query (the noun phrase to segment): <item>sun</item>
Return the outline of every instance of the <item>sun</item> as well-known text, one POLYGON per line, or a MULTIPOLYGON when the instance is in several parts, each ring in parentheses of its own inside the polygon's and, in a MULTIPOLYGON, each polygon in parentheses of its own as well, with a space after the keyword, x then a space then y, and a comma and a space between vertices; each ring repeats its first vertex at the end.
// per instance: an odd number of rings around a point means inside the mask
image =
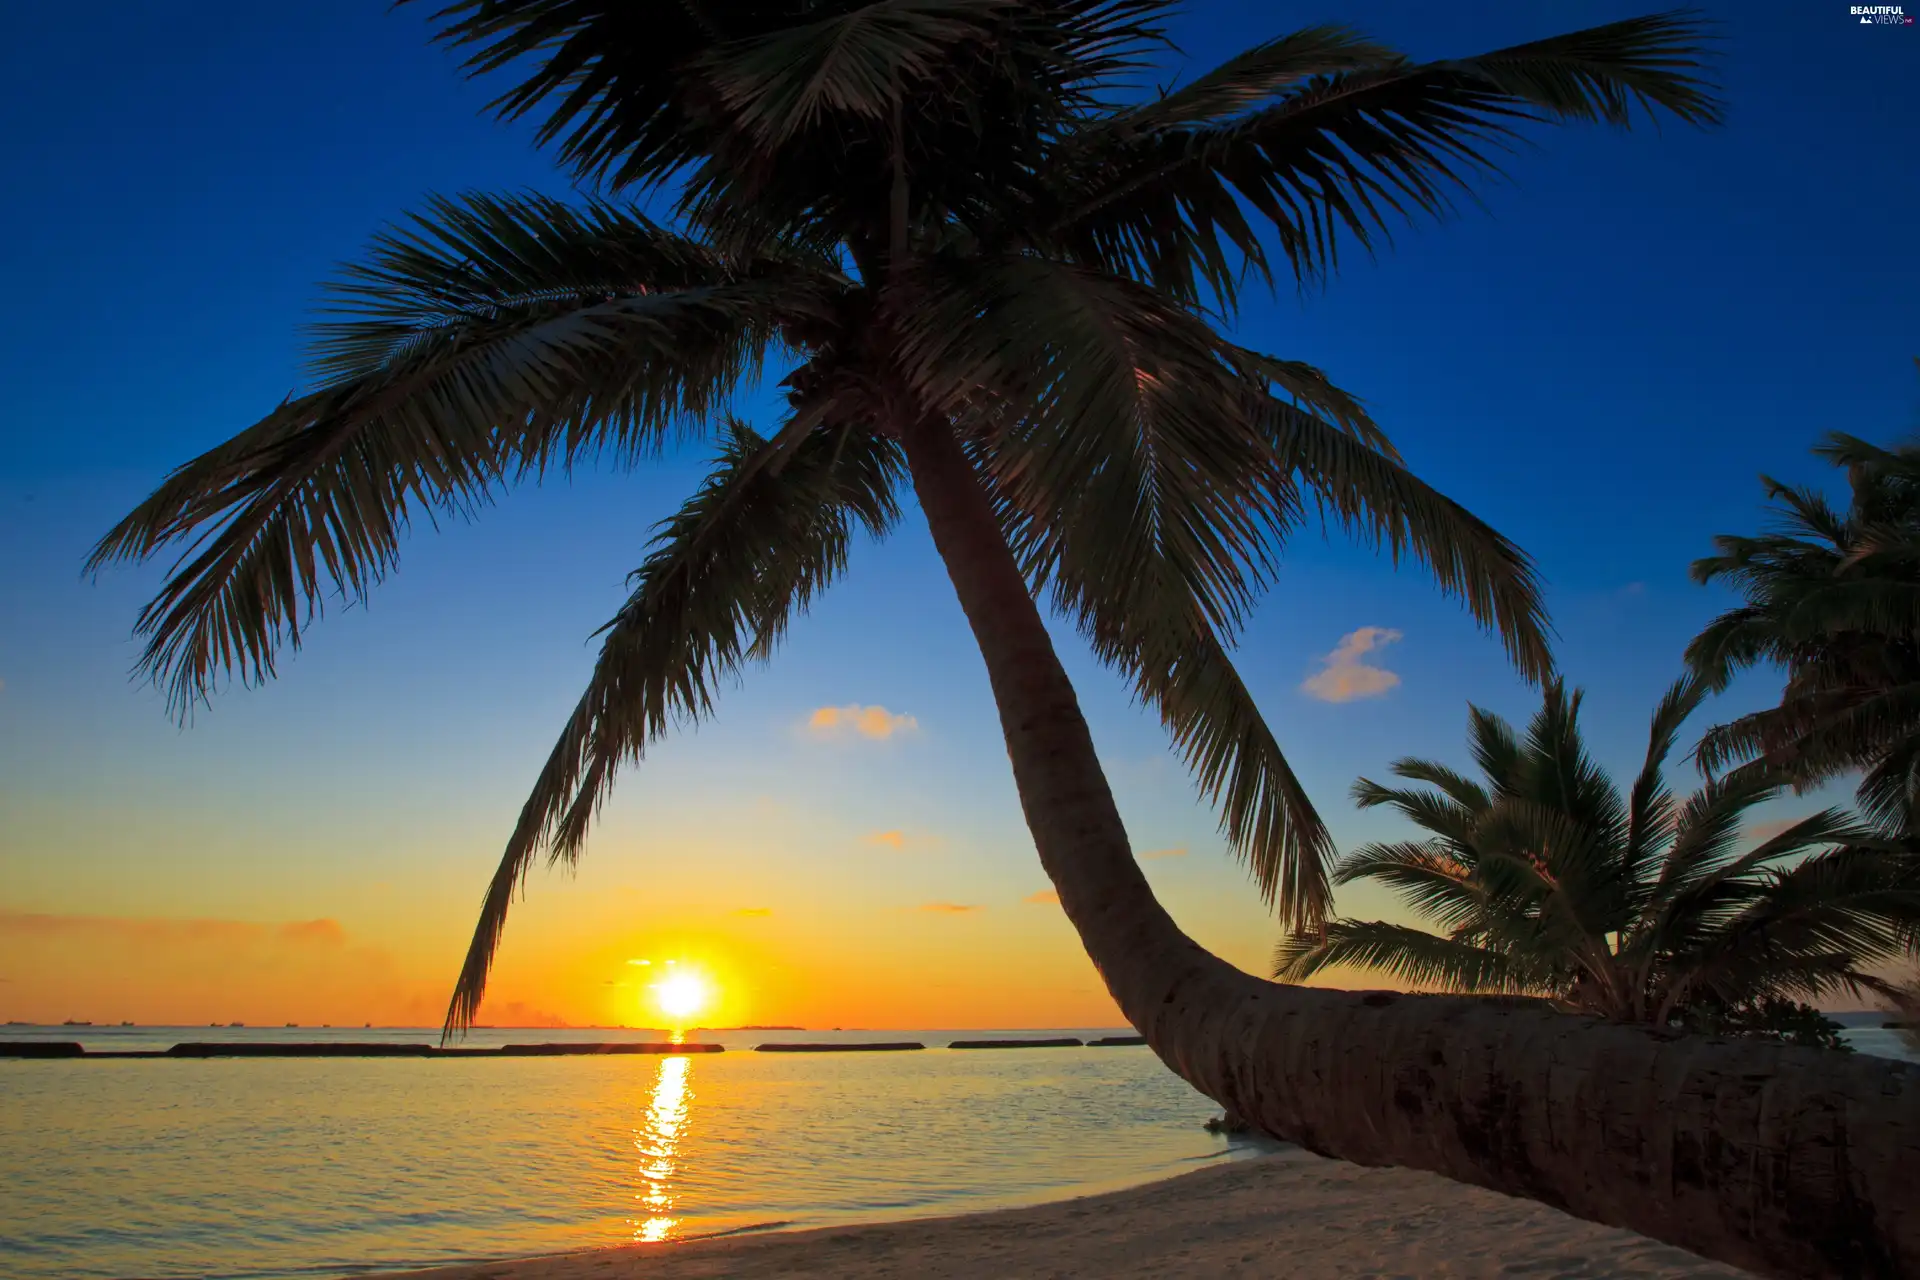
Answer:
POLYGON ((712 994, 709 984, 700 973, 689 970, 680 970, 669 975, 653 986, 654 1000, 661 1012, 677 1020, 683 1020, 701 1012, 709 1004, 712 994))

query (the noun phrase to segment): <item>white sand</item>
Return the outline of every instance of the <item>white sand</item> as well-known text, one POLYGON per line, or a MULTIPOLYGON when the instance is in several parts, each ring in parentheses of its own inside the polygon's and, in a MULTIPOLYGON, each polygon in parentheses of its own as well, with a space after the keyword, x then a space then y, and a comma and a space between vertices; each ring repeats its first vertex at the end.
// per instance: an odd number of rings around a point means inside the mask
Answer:
POLYGON ((870 1278, 885 1277, 1173 1277, 1177 1280, 1267 1277, 1312 1280, 1328 1277, 1524 1277, 1741 1279, 1744 1273, 1634 1234, 1587 1223, 1546 1207, 1410 1170, 1365 1168, 1291 1150, 1274 1156, 1228 1164, 1118 1192, 992 1213, 788 1232, 753 1233, 679 1243, 625 1246, 546 1257, 404 1273, 441 1280, 690 1280, 696 1277, 870 1278))

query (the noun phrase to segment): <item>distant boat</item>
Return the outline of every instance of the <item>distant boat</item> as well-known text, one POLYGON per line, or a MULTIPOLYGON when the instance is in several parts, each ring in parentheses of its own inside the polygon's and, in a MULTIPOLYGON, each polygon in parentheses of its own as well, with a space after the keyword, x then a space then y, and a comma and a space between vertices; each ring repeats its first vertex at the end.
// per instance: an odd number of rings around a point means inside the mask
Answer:
POLYGON ((5 1025, 10 1026, 33 1026, 38 1024, 20 1020, 8 1020, 5 1025))
POLYGON ((119 1025, 123 1027, 131 1027, 135 1025, 131 1020, 123 1020, 119 1025))
POLYGON ((93 1025, 91 1021, 70 1019, 65 1021, 62 1025, 67 1026, 89 1026, 93 1025))
POLYGON ((228 1024, 229 1028, 244 1028, 246 1024, 243 1022, 235 1021, 228 1024))
POLYGON ((287 1022, 284 1027, 291 1028, 298 1028, 300 1024, 293 1022, 287 1022))

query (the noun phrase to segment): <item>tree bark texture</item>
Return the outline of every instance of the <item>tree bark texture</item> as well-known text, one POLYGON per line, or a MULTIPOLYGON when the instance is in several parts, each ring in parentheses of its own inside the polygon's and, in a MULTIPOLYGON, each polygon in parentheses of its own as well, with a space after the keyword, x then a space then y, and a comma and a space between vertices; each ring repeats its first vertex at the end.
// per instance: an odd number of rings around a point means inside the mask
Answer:
POLYGON ((1062 906, 1123 1013, 1171 1069, 1252 1126, 1320 1153, 1362 1164, 1409 1166, 1541 1202, 1770 1276, 1920 1277, 1920 1067, 1864 1056, 1708 1038, 1460 997, 1332 991, 1276 984, 1235 969, 1187 937, 1156 900, 1133 854, 1072 688, 980 484, 956 439, 940 425, 920 423, 902 430, 914 487, 987 667, 1026 820, 1062 906))

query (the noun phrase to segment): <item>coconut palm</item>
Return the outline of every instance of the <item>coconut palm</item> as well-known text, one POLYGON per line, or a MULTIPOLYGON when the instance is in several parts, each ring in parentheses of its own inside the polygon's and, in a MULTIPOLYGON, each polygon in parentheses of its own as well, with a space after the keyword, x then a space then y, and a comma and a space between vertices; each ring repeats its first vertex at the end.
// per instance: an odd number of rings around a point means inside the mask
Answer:
POLYGON ((1581 695, 1553 682, 1523 736, 1496 714, 1473 708, 1468 733, 1479 780, 1424 758, 1397 761, 1391 772, 1415 786, 1394 787, 1361 778, 1352 791, 1360 807, 1394 810, 1428 834, 1419 839, 1366 844, 1339 859, 1335 883, 1370 881, 1385 886, 1438 931, 1381 921, 1339 921, 1282 942, 1275 976, 1299 982, 1339 964, 1379 970, 1407 982, 1461 992, 1525 994, 1550 998, 1564 1007, 1617 1021, 1725 1027, 1784 1020, 1804 1036, 1806 1021, 1794 1002, 1888 990, 1873 971, 1920 941, 1920 861, 1899 844, 1880 841, 1838 809, 1823 810, 1758 841, 1742 839, 1754 807, 1781 795, 1786 780, 1754 770, 1709 781, 1689 797, 1674 796, 1662 775, 1683 725, 1704 699, 1705 686, 1689 677, 1672 686, 1653 714, 1647 753, 1630 790, 1624 792, 1588 752, 1580 726, 1581 695))
POLYGON ((1881 825, 1896 830, 1910 826, 1920 809, 1920 441, 1886 449, 1834 432, 1813 451, 1846 471, 1851 493, 1847 510, 1839 511, 1818 492, 1762 477, 1777 518, 1775 529, 1756 537, 1717 537, 1718 554, 1695 561, 1692 572, 1699 582, 1724 581, 1745 597, 1745 603, 1715 618, 1688 647, 1689 664, 1717 689, 1742 670, 1768 664, 1786 672, 1780 704, 1716 728, 1701 741, 1699 760, 1708 769, 1749 762, 1764 770, 1787 770, 1806 789, 1857 770, 1859 804, 1881 825))
POLYGON ((1898 1015, 1897 1030, 1910 1050, 1920 1054, 1920 974, 1916 974, 1903 982, 1894 984, 1884 993, 1891 1010, 1898 1015))
MULTIPOLYGON (((508 484, 591 460, 624 464, 718 431, 721 451, 708 482, 659 532, 505 848, 451 1005, 450 1030, 473 1018, 511 901, 537 859, 575 860, 614 775, 673 725, 709 714, 716 684, 773 649, 790 621, 841 572, 850 538, 889 530, 910 487, 978 642, 1039 859, 1118 1005, 1175 1071, 1262 1128, 1351 1159, 1428 1167, 1745 1259, 1826 1256, 1741 1206, 1755 1172, 1718 1164, 1693 1196, 1649 1191, 1644 1161, 1607 1145, 1592 1121, 1616 1102, 1546 1091, 1529 1018, 1282 988, 1233 969, 1181 933, 1142 877, 1039 605, 1069 618, 1165 722, 1234 847, 1285 921, 1305 926, 1325 916, 1327 835, 1230 659, 1239 624, 1273 577, 1284 539, 1317 515, 1423 564, 1537 677, 1551 667, 1532 566, 1507 540, 1413 476, 1360 405, 1313 368, 1241 346, 1222 334, 1243 283, 1323 278, 1341 247, 1368 249, 1399 219, 1436 214, 1530 121, 1627 122, 1637 108, 1705 124, 1717 110, 1696 75, 1697 32, 1684 16, 1638 18, 1470 58, 1420 64, 1341 28, 1311 28, 1258 44, 1186 84, 1143 97, 1129 89, 1162 48, 1163 0, 745 0, 724 6, 604 0, 455 0, 437 20, 476 70, 520 77, 497 103, 504 116, 545 115, 538 136, 597 198, 479 197, 436 201, 344 275, 317 341, 313 387, 177 472, 101 542, 93 563, 190 546, 140 620, 146 667, 186 713, 224 676, 265 679, 330 591, 357 599, 393 567, 409 519, 482 507, 508 484), (765 367, 784 393, 783 413, 760 434, 729 421, 730 393, 765 367), (1472 1137, 1458 1110, 1484 1112, 1494 1086, 1514 1133, 1556 1133, 1552 1158, 1472 1137), (1448 1059, 1423 1091, 1388 1078, 1402 1050, 1448 1059), (1342 1044, 1372 1066, 1335 1069, 1322 1055, 1342 1044)), ((1920 1256, 1913 1238, 1838 1202, 1835 1186, 1876 1189, 1897 1165, 1876 1131, 1831 1143, 1853 1170, 1794 1191, 1889 1256, 1920 1256)), ((1679 1103, 1648 1121, 1760 1152, 1788 1140, 1777 1107, 1742 1118, 1679 1103)), ((1853 1115, 1832 1090, 1886 1107, 1884 1080, 1825 1078, 1805 1104, 1830 1127, 1853 1115)), ((1705 1057, 1689 1075, 1732 1081, 1752 1063, 1705 1057)))

